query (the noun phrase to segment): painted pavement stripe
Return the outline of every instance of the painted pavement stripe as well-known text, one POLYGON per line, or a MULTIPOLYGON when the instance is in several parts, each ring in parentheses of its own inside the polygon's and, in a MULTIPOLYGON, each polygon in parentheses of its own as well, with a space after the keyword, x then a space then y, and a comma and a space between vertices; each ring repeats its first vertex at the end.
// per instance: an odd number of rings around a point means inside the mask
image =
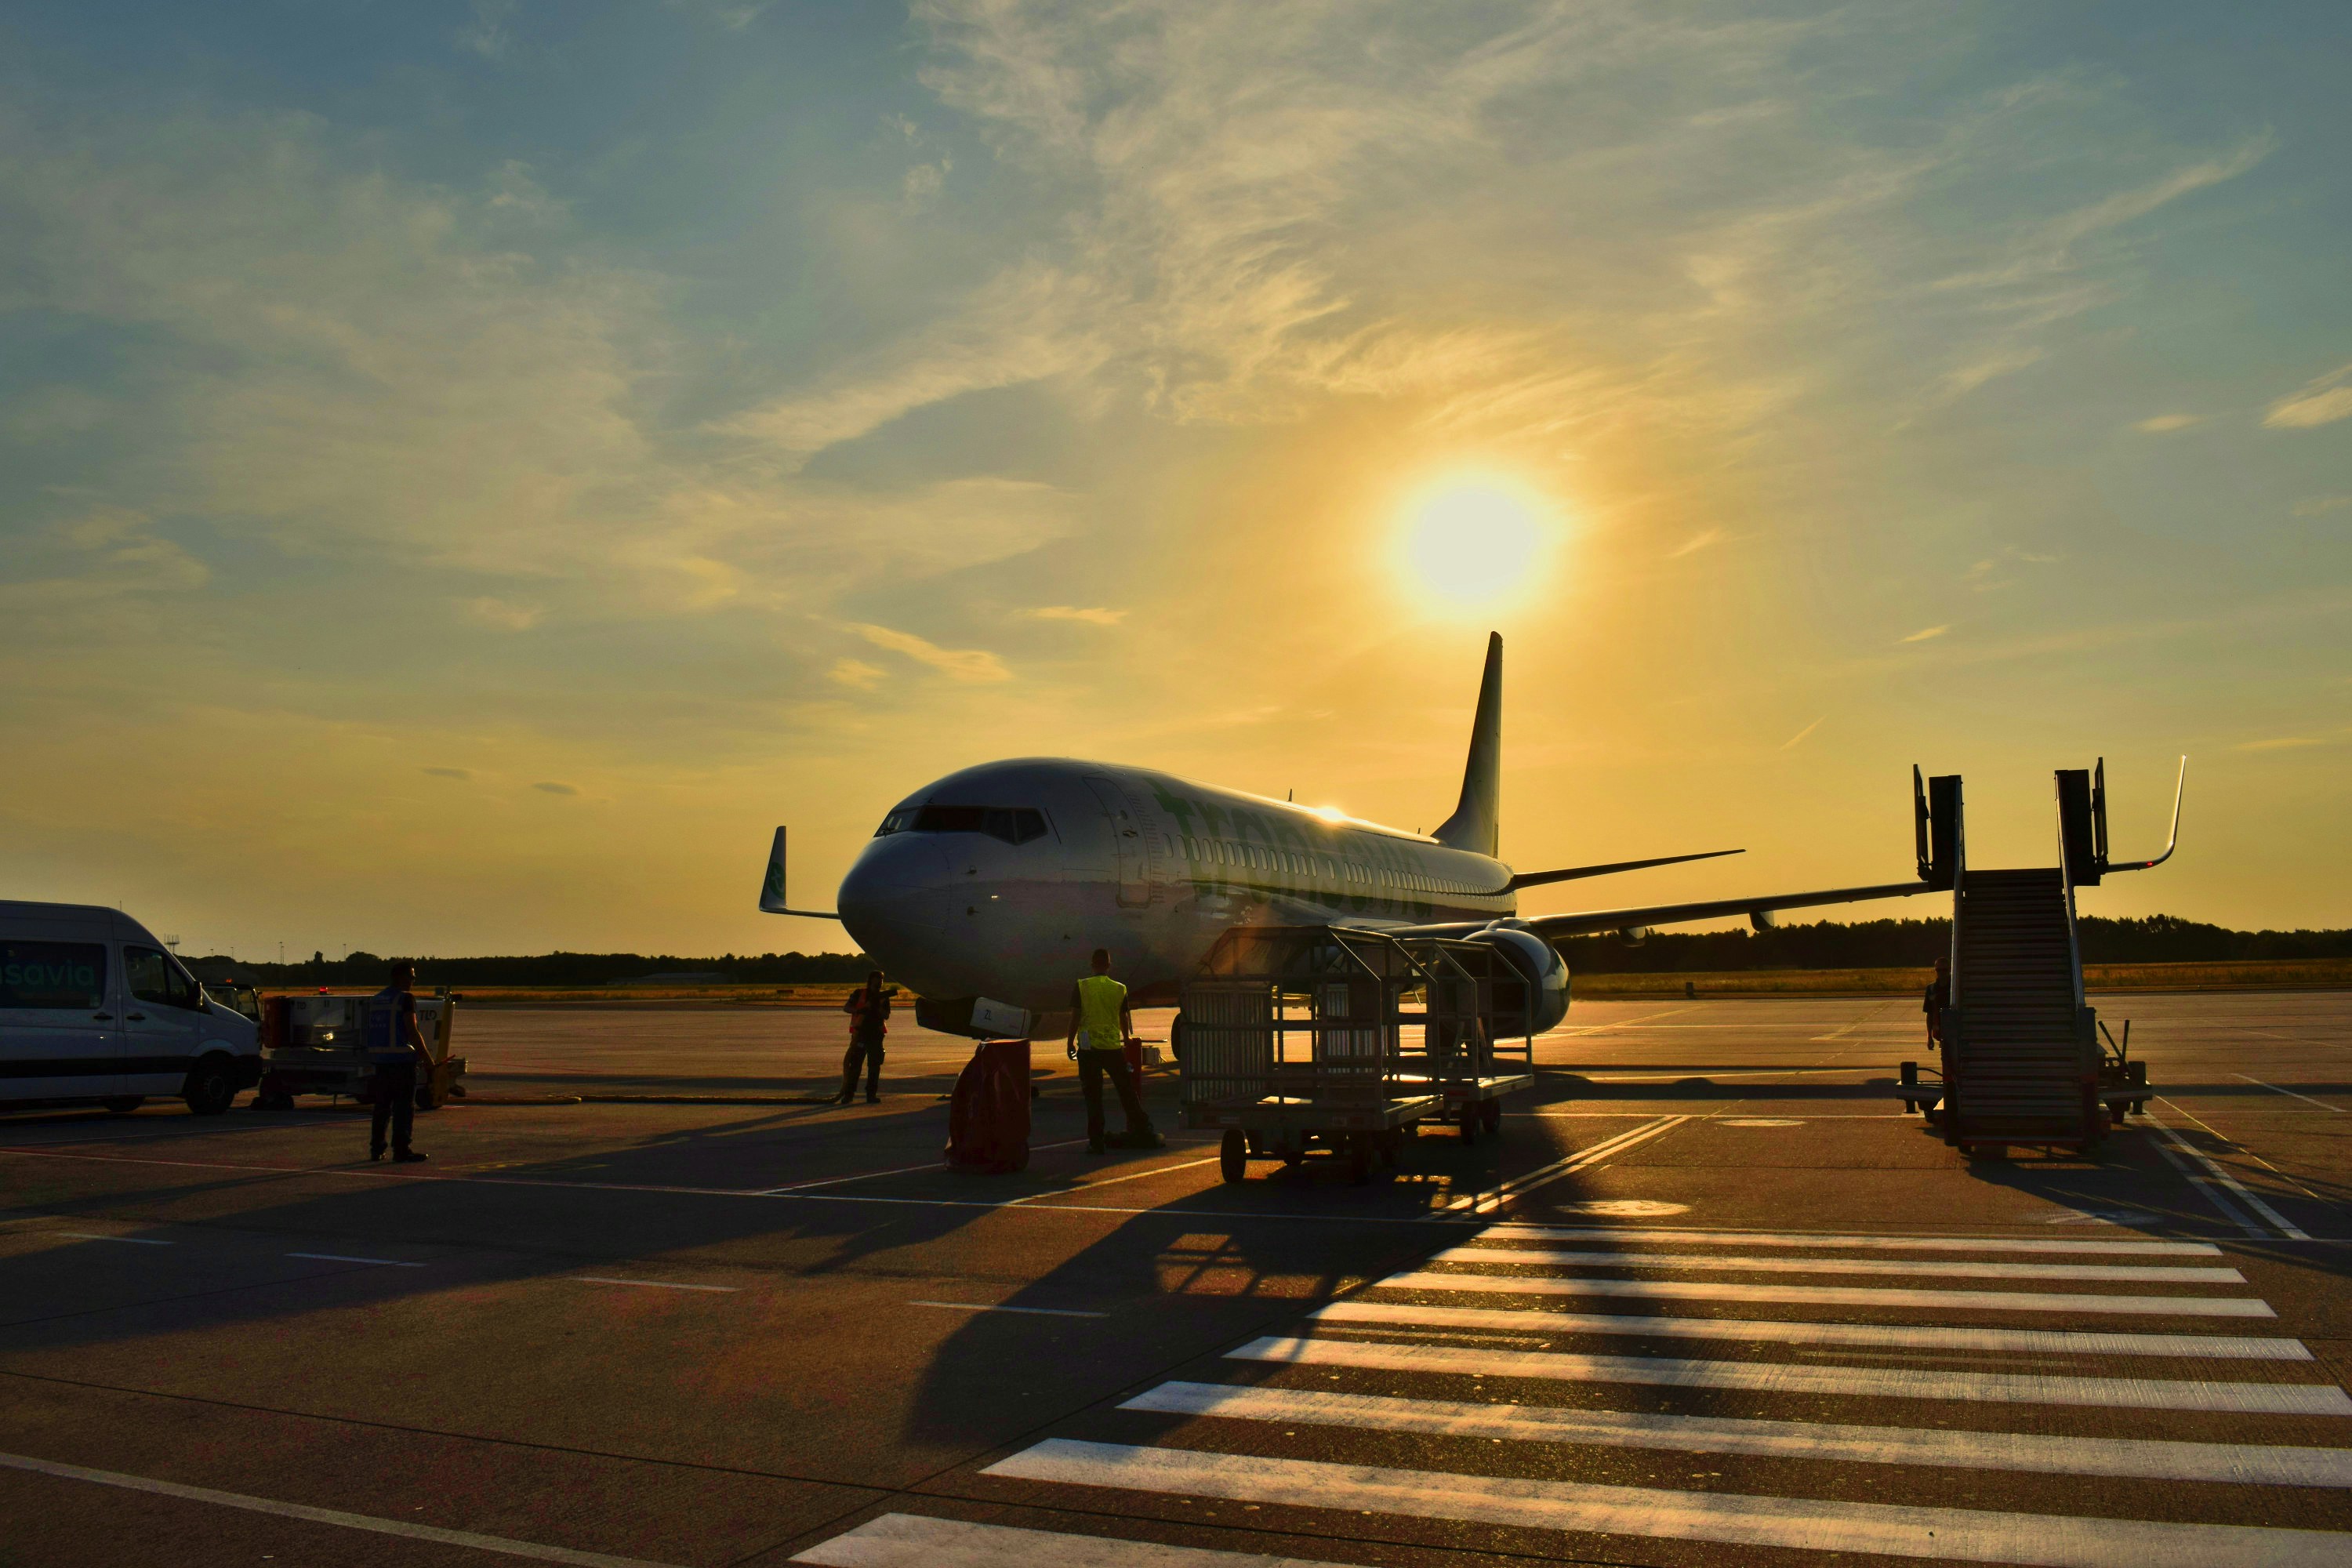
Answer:
POLYGON ((1308 1563, 1305 1560, 1103 1537, 1086 1536, 900 1514, 887 1514, 793 1556, 789 1561, 842 1568, 1330 1568, 1327 1563, 1308 1563))
POLYGON ((1607 1315, 1518 1309, 1455 1308, 1381 1301, 1347 1300, 1328 1304, 1307 1314, 1309 1320, 1338 1324, 1383 1324, 1511 1330, 1523 1331, 1765 1342, 1799 1344, 1991 1352, 2016 1354, 2126 1355, 2294 1362, 2311 1362, 2314 1354, 2300 1340, 2290 1338, 1853 1324, 1761 1320, 1607 1315))
POLYGON ((644 1560, 576 1550, 291 1503, 0 1452, 0 1467, 323 1524, 585 1568, 667 1568, 644 1560))
POLYGON ((171 1241, 152 1238, 114 1236, 100 1233, 89 1233, 68 1231, 58 1231, 52 1234, 71 1238, 155 1247, 169 1247, 176 1244, 171 1241))
POLYGON ((1479 1234, 1502 1239, 1633 1241, 1691 1245, 1917 1251, 1976 1251, 2044 1254, 2097 1253, 2122 1256, 2220 1257, 2221 1248, 2211 1243, 2197 1241, 2126 1241, 1916 1236, 1822 1235, 1659 1228, 1552 1226, 1503 1222, 1479 1234))
POLYGON ((1171 1382, 1120 1405, 1121 1409, 1264 1422, 1285 1422, 1466 1437, 1858 1462, 2256 1485, 2352 1488, 2352 1449, 2044 1436, 2030 1434, 1705 1417, 1537 1406, 1510 1406, 1276 1387, 1171 1382))
POLYGON ((2352 1397, 2335 1384, 2230 1383, 1769 1363, 1737 1360, 1687 1360, 1266 1335, 1225 1353, 1228 1359, 1459 1375, 1511 1377, 1732 1390, 1768 1394, 1824 1395, 2275 1415, 2352 1416, 2352 1397))
POLYGON ((1459 1246, 1435 1252, 1430 1261, 1449 1263, 1575 1265, 1592 1267, 1685 1268, 1705 1270, 1889 1275, 1913 1277, 2086 1280, 2137 1283, 2244 1284, 2244 1278, 2236 1268, 2004 1261, 1780 1258, 1688 1254, 1528 1250, 1483 1246, 1459 1246))
POLYGON ((1019 1479, 1537 1529, 2063 1568, 2341 1568, 2349 1541, 2343 1533, 2242 1526, 2171 1523, 1880 1504, 1477 1476, 1056 1439, 1049 1439, 987 1468, 984 1474, 1019 1479))
POLYGON ((1664 1116, 1563 1157, 1492 1188, 1465 1194, 1440 1205, 1440 1214, 1493 1205, 1601 1163, 1670 1131, 1692 1119, 1685 1115, 1664 1116))
POLYGON ((735 1293, 741 1288, 726 1286, 599 1276, 573 1276, 565 1278, 577 1281, 611 1285, 719 1293, 735 1293))
POLYGON ((2275 1311, 2258 1299, 2180 1296, 2130 1296, 2060 1292, 1759 1284, 1738 1281, 1650 1280, 1560 1275, 1511 1276, 1407 1271, 1377 1281, 1379 1289, 1549 1295, 1588 1295, 1664 1300, 1713 1300, 1818 1305, 2029 1311, 2071 1315, 2084 1312, 2204 1317, 2275 1318, 2275 1311))
POLYGON ((2168 1143, 2194 1161, 2286 1238, 2294 1240, 2311 1240, 2306 1233, 2288 1220, 2261 1196, 2245 1186, 2234 1174, 2185 1141, 2179 1131, 2156 1117, 2143 1114, 2143 1118, 2156 1127, 2168 1143))
POLYGON ((305 1252, 289 1252, 285 1256, 295 1258, 369 1265, 413 1268, 425 1267, 425 1263, 347 1255, 337 1255, 305 1252))
POLYGON ((1043 1308, 918 1300, 908 1304, 921 1307, 971 1312, 995 1312, 1087 1319, 1103 1319, 1110 1315, 1103 1311, 1043 1308))
POLYGON ((2334 1106, 2309 1095, 2264 1081, 2242 1073, 2237 1073, 2232 1076, 2275 1093, 2304 1100, 2333 1113, 2344 1113, 2345 1108, 2334 1106))

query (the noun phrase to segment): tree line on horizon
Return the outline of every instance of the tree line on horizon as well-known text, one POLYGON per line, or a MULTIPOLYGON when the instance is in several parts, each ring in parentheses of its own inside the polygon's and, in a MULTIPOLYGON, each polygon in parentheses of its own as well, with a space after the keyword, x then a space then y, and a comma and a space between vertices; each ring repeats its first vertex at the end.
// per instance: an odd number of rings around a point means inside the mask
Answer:
MULTIPOLYGON (((1610 934, 1570 938, 1559 944, 1573 973, 1629 973, 1925 967, 1950 948, 1948 918, 1798 924, 1760 931, 1654 932, 1636 946, 1610 934)), ((872 965, 862 953, 765 953, 701 957, 560 952, 542 955, 414 958, 420 985, 602 986, 644 982, 656 975, 690 976, 709 984, 831 984, 861 981, 872 965)), ((2081 916, 2078 933, 2085 963, 2273 961, 2352 957, 2352 930, 2237 931, 2164 914, 2133 919, 2081 916)), ((189 961, 199 978, 276 985, 380 985, 393 958, 358 951, 336 961, 316 952, 308 963, 249 963, 215 954, 189 961)))

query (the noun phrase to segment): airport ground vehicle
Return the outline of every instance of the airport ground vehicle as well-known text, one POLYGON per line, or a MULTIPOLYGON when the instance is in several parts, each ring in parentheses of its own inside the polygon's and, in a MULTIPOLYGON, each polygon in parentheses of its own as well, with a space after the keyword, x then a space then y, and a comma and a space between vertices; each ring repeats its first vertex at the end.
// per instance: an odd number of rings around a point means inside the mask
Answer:
MULTIPOLYGON (((256 1104, 268 1109, 288 1109, 297 1094, 323 1094, 372 1101, 374 1074, 362 1043, 367 994, 323 994, 274 995, 264 999, 262 1032, 265 1064, 256 1104)), ((434 1065, 430 1074, 420 1076, 415 1100, 419 1110, 434 1110, 467 1092, 460 1079, 467 1059, 450 1055, 454 1019, 459 997, 441 987, 415 997, 418 1026, 434 1065)))
POLYGON ((118 1112, 128 1112, 148 1098, 181 1097, 196 1114, 215 1115, 226 1110, 237 1092, 257 1083, 263 1069, 257 1027, 252 1020, 214 1000, 161 942, 126 913, 105 907, 0 900, 0 1102, 95 1100, 118 1112))
POLYGON ((1318 1146, 1347 1161, 1352 1180, 1368 1181, 1376 1164, 1395 1165, 1404 1141, 1427 1121, 1454 1121, 1466 1141, 1499 1130, 1502 1096, 1530 1085, 1533 1026, 1548 1002, 1540 986, 1488 943, 1378 932, 1346 927, 1248 927, 1226 932, 1183 988, 1180 1055, 1185 1125, 1221 1131, 1221 1171, 1227 1182, 1243 1180, 1251 1158, 1273 1158, 1293 1166, 1318 1146))

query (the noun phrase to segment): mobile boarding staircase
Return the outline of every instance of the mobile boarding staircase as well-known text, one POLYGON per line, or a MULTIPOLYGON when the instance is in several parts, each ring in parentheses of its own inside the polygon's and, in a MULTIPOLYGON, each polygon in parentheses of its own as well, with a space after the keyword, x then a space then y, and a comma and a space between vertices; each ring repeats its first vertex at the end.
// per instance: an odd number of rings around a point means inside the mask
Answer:
POLYGON ((2115 863, 2108 854, 2104 760, 2093 770, 2060 770, 2054 774, 2062 864, 2047 869, 1971 870, 1966 863, 1959 776, 1948 774, 1915 785, 1921 875, 1954 894, 1949 988, 1937 1017, 1940 1084, 1922 1084, 1918 1063, 1901 1064, 1906 1110, 1919 1109, 1957 1148, 1998 1153, 2010 1144, 2085 1151, 2150 1098, 2145 1063, 2128 1058, 2129 1025, 2116 1040, 2086 1003, 2076 925, 2075 891, 2110 873, 2152 868, 2169 858, 2177 842, 2180 794, 2177 786, 2171 838, 2162 855, 2141 862, 2115 863))

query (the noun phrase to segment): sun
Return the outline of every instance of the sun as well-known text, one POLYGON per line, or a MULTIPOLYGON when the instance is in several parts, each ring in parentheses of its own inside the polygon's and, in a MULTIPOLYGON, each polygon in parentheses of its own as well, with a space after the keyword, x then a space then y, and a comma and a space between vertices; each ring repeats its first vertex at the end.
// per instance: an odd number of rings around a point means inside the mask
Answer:
POLYGON ((1489 612, 1506 605, 1527 588, 1552 532, 1549 510, 1540 498, 1524 487, 1497 476, 1454 476, 1428 486, 1409 499, 1402 511, 1402 566, 1410 585, 1444 609, 1489 612))

